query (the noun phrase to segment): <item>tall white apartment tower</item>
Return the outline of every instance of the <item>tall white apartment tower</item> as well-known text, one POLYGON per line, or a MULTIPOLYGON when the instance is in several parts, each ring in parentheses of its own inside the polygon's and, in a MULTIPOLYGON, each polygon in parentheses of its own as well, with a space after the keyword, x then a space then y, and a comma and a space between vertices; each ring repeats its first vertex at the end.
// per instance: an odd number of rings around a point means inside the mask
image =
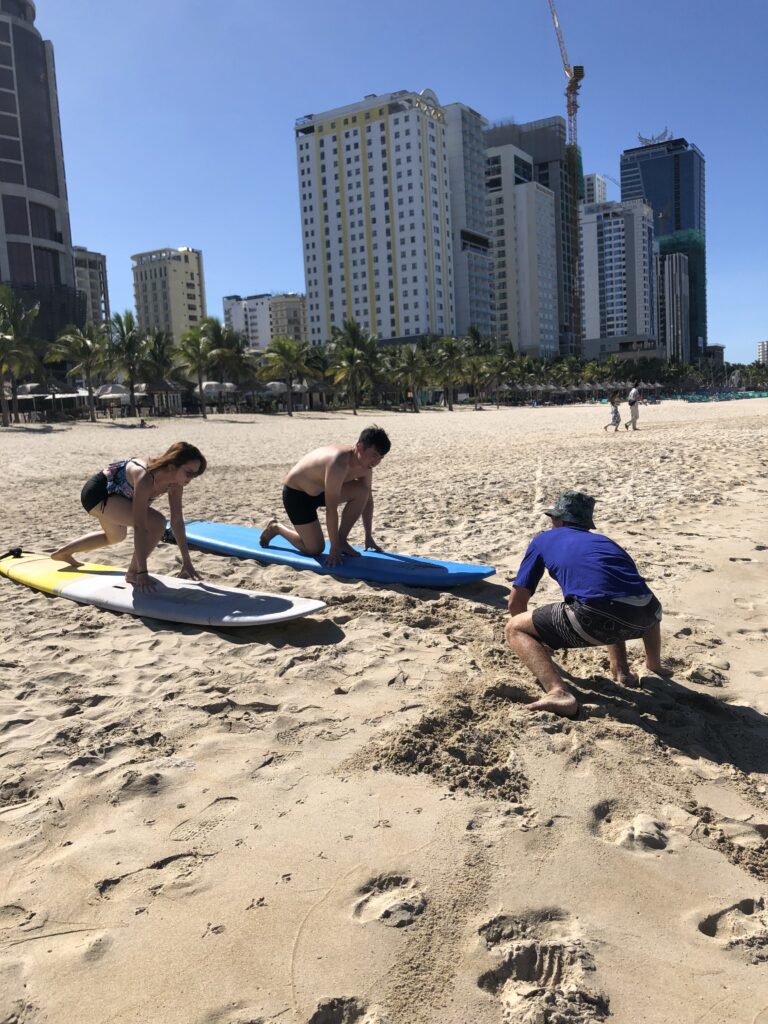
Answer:
POLYGON ((582 254, 582 287, 584 322, 584 357, 602 359, 611 354, 632 358, 644 355, 656 358, 657 343, 653 227, 653 210, 641 199, 631 201, 583 205, 581 212, 582 254))
POLYGON ((584 204, 603 203, 607 201, 607 183, 606 178, 595 173, 584 175, 584 204))
POLYGON ((353 319, 380 340, 455 333, 449 179, 444 112, 432 91, 404 92, 368 96, 358 103, 298 119, 295 126, 305 269, 307 326, 311 345, 324 344, 345 319, 353 319))
POLYGON ((768 341, 759 341, 757 347, 757 361, 764 365, 768 365, 768 341))
POLYGON ((186 331, 199 325, 206 316, 206 306, 202 251, 187 247, 175 249, 165 249, 149 251, 131 256, 133 263, 134 293, 138 324, 142 330, 161 329, 170 334, 177 343, 186 331))
POLYGON ((553 359, 560 353, 559 339, 556 222, 554 192, 533 180, 533 162, 528 154, 510 143, 486 149, 486 199, 493 268, 492 304, 492 332, 499 344, 511 343, 518 352, 537 358, 553 359))
POLYGON ((450 184, 456 328, 457 334, 463 336, 472 325, 485 337, 492 334, 490 299, 492 264, 489 245, 485 196, 485 157, 483 132, 488 122, 478 113, 460 102, 444 106, 446 118, 446 142, 450 184))

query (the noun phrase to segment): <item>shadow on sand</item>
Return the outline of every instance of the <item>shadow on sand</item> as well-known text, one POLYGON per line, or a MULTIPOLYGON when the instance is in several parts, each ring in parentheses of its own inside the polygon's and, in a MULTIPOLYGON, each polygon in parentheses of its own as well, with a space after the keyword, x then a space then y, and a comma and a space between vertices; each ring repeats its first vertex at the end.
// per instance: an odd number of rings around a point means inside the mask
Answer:
POLYGON ((746 773, 768 773, 768 717, 749 707, 729 703, 724 699, 691 690, 672 679, 644 676, 641 689, 628 689, 603 676, 584 679, 568 675, 568 681, 582 705, 582 713, 589 718, 604 718, 635 725, 670 747, 693 759, 703 759, 719 765, 731 765, 746 773))

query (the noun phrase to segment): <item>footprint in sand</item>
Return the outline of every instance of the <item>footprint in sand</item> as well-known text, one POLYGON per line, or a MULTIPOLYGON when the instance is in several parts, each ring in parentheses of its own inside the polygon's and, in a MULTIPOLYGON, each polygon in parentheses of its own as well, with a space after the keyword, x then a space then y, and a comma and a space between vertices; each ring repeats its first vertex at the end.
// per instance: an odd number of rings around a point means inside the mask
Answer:
POLYGON ((635 816, 632 822, 625 826, 619 836, 615 841, 616 845, 641 853, 662 850, 666 848, 669 841, 665 825, 649 815, 641 813, 635 816))
POLYGON ((575 929, 567 914, 556 908, 548 908, 517 916, 499 915, 479 928, 479 936, 498 963, 478 978, 478 986, 498 998, 504 1009, 504 1020, 514 1021, 518 1024, 539 1024, 543 1022, 566 1021, 570 1024, 598 1024, 609 1017, 609 1000, 601 994, 590 991, 584 983, 587 972, 594 970, 594 961, 586 948, 575 934, 575 929))
POLYGON ((761 897, 756 899, 747 898, 720 911, 709 915, 701 920, 698 925, 699 931, 727 949, 737 949, 747 955, 751 962, 755 964, 768 961, 768 910, 765 899, 761 897))
POLYGON ((395 874, 389 875, 385 874, 373 878, 358 890, 359 898, 354 907, 353 916, 364 923, 377 920, 391 927, 399 928, 411 925, 426 908, 427 900, 414 881, 405 876, 395 874))
POLYGON ((191 852, 186 852, 164 858, 147 866, 115 877, 103 879, 96 883, 96 889, 103 898, 109 899, 118 892, 121 897, 129 896, 154 897, 164 892, 173 892, 176 896, 191 888, 193 878, 199 869, 204 859, 214 855, 191 852))
POLYGON ((337 997, 321 1001, 316 1010, 308 1020, 306 1024, 386 1024, 385 1018, 381 1016, 377 1008, 367 1006, 358 999, 350 997, 337 997))
POLYGON ((227 818, 234 809, 239 800, 234 797, 228 796, 218 798, 205 807, 199 814, 183 821, 174 827, 168 835, 171 840, 177 842, 192 842, 197 839, 203 839, 227 818))
POLYGON ((755 611, 756 605, 752 602, 740 597, 733 598, 734 605, 740 609, 746 611, 755 611))

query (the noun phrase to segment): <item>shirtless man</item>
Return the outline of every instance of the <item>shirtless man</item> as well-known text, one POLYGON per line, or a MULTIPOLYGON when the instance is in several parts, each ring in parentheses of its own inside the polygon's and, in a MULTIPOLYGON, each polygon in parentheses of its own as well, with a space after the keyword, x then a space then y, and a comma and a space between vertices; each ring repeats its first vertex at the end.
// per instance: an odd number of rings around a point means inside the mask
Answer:
POLYGON ((312 451, 299 460, 285 478, 282 495, 285 510, 292 525, 288 528, 272 518, 262 532, 260 542, 265 548, 276 535, 283 537, 305 554, 315 556, 321 554, 325 545, 324 535, 318 519, 317 508, 326 507, 326 522, 331 548, 325 564, 332 567, 341 564, 345 555, 355 556, 359 554, 348 542, 348 535, 355 522, 362 517, 365 534, 365 550, 381 551, 372 536, 373 503, 372 484, 372 471, 390 450, 391 443, 383 428, 372 426, 363 430, 355 446, 328 445, 312 451), (339 507, 345 506, 339 519, 339 507))

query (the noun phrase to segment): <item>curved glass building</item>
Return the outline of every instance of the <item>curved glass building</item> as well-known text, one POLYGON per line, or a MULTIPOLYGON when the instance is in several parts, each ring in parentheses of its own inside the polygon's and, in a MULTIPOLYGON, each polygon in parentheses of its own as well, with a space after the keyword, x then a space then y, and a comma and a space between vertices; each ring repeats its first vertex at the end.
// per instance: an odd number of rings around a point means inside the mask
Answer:
POLYGON ((35 333, 50 339, 65 325, 85 321, 85 297, 76 287, 52 43, 43 40, 35 25, 36 8, 32 0, 0 0, 0 280, 10 285, 26 303, 41 302, 35 333))

